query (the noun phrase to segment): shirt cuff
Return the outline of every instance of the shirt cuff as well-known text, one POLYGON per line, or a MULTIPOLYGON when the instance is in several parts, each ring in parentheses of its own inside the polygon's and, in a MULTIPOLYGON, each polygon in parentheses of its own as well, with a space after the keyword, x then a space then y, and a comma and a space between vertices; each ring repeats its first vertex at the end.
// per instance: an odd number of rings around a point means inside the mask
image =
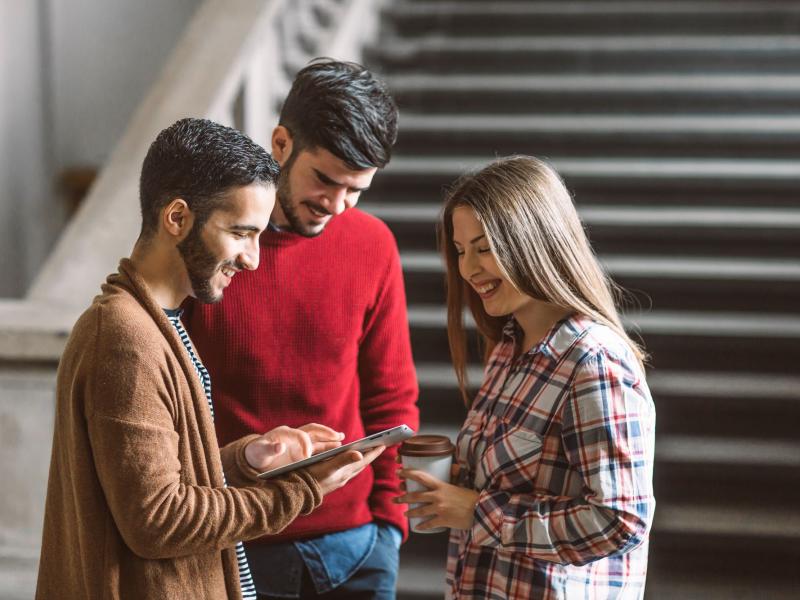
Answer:
POLYGON ((497 496, 507 497, 508 494, 501 492, 491 492, 484 490, 479 493, 478 501, 475 508, 474 523, 471 531, 473 542, 478 545, 489 546, 503 546, 502 536, 504 521, 503 507, 503 500, 497 496))

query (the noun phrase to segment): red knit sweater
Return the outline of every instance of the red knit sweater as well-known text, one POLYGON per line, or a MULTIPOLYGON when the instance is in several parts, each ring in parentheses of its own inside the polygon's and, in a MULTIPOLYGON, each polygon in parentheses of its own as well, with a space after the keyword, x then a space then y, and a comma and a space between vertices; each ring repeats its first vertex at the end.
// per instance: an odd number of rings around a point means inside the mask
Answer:
MULTIPOLYGON (((322 234, 312 239, 289 233, 266 231, 261 238, 260 267, 255 271, 238 273, 225 291, 223 302, 212 306, 188 301, 184 318, 191 337, 211 375, 217 433, 221 446, 252 432, 262 433, 280 425, 298 426, 314 421, 345 433, 345 442, 403 423, 418 429, 417 384, 411 353, 403 279, 396 242, 383 222, 358 210, 351 209, 332 219, 322 234)), ((387 449, 372 465, 344 487, 328 495, 318 510, 293 522, 282 534, 264 538, 264 542, 294 540, 358 526, 376 519, 392 523, 406 532, 405 508, 390 501, 399 491, 395 460, 396 448, 387 449)))

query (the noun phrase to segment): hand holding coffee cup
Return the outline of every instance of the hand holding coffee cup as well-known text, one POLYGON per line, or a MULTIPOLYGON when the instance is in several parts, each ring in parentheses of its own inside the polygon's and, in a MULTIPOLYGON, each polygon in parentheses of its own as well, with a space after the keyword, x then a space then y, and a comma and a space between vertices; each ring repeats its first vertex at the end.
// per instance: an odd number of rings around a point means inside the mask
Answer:
MULTIPOLYGON (((417 435, 404 441, 400 447, 398 453, 405 469, 411 469, 421 471, 438 480, 446 483, 450 481, 451 470, 454 446, 448 437, 440 435, 417 435)), ((429 529, 417 529, 422 524, 434 517, 432 515, 427 517, 409 517, 409 525, 411 530, 420 533, 434 533, 445 531, 447 527, 440 527, 429 529)), ((406 493, 424 492, 432 489, 411 478, 405 478, 406 493)), ((413 503, 409 506, 412 512, 422 507, 424 503, 413 503)))

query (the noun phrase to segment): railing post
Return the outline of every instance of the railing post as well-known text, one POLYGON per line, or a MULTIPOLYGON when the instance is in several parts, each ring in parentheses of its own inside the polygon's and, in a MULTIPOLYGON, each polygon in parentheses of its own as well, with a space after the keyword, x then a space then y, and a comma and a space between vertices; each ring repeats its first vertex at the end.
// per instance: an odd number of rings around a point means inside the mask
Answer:
MULTIPOLYGON (((244 130, 256 143, 268 148, 270 129, 274 121, 274 109, 272 105, 273 96, 270 81, 273 76, 273 65, 275 56, 270 56, 270 43, 266 41, 255 51, 247 68, 243 85, 244 123, 244 130)), ((273 36, 269 36, 270 41, 273 36)))
POLYGON ((380 7, 383 3, 378 0, 347 0, 343 2, 335 2, 328 0, 327 4, 339 14, 335 17, 342 25, 334 28, 331 35, 323 48, 324 53, 337 59, 363 62, 363 46, 368 42, 374 41, 377 37, 379 22, 378 16, 380 7))

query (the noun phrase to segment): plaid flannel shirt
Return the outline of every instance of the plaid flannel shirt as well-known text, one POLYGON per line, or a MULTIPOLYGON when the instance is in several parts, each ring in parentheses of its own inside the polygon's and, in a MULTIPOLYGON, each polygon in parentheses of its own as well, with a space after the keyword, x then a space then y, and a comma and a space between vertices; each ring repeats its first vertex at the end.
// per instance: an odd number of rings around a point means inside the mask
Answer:
POLYGON ((648 536, 655 505, 652 487, 655 411, 645 379, 629 347, 610 329, 584 317, 574 315, 558 323, 533 349, 515 358, 515 347, 523 332, 512 318, 487 363, 484 380, 458 438, 456 458, 461 467, 460 484, 480 491, 472 529, 452 531, 448 551, 447 596, 454 598, 521 598, 539 600, 642 599, 647 566, 648 536))

